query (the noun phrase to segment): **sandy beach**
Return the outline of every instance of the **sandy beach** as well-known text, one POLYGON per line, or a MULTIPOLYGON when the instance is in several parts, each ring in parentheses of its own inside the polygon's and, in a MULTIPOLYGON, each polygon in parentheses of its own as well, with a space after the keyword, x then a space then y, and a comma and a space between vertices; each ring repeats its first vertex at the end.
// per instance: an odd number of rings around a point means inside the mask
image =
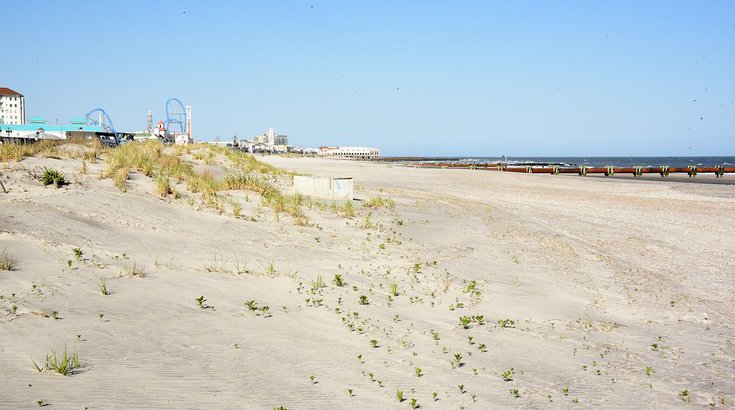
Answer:
MULTIPOLYGON (((183 182, 174 183, 173 195, 159 195, 155 178, 131 168, 124 193, 104 174, 110 165, 107 152, 86 161, 74 152, 37 156, 3 162, 0 174, 8 193, 0 193, 0 251, 13 262, 10 270, 0 270, 0 408, 103 409, 376 409, 615 408, 733 407, 735 393, 735 185, 551 176, 443 169, 427 169, 341 160, 271 156, 257 158, 282 170, 319 176, 354 177, 355 188, 354 215, 312 200, 301 203, 303 222, 264 203, 259 193, 246 189, 228 189, 213 207, 183 182), (36 369, 53 350, 61 354, 65 348, 79 354, 79 367, 68 377, 36 369), (43 187, 36 178, 46 167, 62 171, 69 185, 43 187)), ((220 179, 239 168, 223 154, 199 155, 208 149, 170 151, 198 172, 220 179)), ((294 192, 288 175, 266 176, 288 196, 294 192)))

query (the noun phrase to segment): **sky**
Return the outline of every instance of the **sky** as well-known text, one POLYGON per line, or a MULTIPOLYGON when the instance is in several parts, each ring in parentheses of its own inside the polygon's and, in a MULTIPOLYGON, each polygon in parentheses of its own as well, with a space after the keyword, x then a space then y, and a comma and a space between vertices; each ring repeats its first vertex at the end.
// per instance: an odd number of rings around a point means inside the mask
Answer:
POLYGON ((203 140, 249 138, 273 127, 296 145, 311 147, 325 145, 378 147, 386 156, 603 156, 735 155, 735 1, 367 1, 176 1, 3 1, 4 50, 0 70, 0 84, 25 94, 27 115, 64 123, 99 106, 108 112, 118 131, 144 130, 147 110, 152 110, 155 122, 165 118, 165 101, 173 96, 192 107, 192 135, 203 140))

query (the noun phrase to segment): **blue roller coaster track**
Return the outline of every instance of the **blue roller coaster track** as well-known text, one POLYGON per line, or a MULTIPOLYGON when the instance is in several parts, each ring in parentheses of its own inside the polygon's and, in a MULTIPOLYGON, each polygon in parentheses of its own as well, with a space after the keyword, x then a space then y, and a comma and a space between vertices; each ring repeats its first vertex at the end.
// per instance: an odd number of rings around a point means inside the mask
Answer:
POLYGON ((166 129, 170 132, 184 134, 186 130, 187 119, 184 105, 178 98, 171 98, 166 101, 166 114, 167 118, 166 123, 166 129))
POLYGON ((96 126, 101 127, 104 132, 115 133, 114 125, 110 117, 103 108, 95 108, 86 114, 86 121, 87 125, 92 126, 96 126))

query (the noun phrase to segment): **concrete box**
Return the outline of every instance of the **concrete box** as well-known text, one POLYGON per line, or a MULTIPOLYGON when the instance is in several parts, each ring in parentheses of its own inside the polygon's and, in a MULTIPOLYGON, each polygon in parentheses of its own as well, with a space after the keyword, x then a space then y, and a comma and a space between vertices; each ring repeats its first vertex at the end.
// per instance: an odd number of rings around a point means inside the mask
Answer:
POLYGON ((294 176, 294 185, 295 193, 307 196, 338 201, 353 200, 354 187, 352 178, 333 178, 305 176, 294 176))

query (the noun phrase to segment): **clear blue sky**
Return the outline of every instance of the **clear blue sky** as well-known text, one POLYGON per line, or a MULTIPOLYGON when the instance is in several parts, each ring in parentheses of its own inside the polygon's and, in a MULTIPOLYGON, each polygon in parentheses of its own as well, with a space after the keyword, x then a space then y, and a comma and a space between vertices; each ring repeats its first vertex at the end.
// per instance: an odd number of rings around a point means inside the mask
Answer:
POLYGON ((399 1, 371 2, 314 0, 305 2, 129 1, 4 1, 2 8, 5 48, 0 66, 0 84, 25 94, 28 114, 65 122, 98 106, 106 108, 119 130, 143 130, 147 110, 152 110, 156 121, 165 116, 164 101, 174 96, 193 107, 193 131, 201 139, 250 137, 272 126, 299 145, 364 145, 380 147, 385 155, 548 155, 735 155, 735 1, 543 1, 533 2, 399 1))

